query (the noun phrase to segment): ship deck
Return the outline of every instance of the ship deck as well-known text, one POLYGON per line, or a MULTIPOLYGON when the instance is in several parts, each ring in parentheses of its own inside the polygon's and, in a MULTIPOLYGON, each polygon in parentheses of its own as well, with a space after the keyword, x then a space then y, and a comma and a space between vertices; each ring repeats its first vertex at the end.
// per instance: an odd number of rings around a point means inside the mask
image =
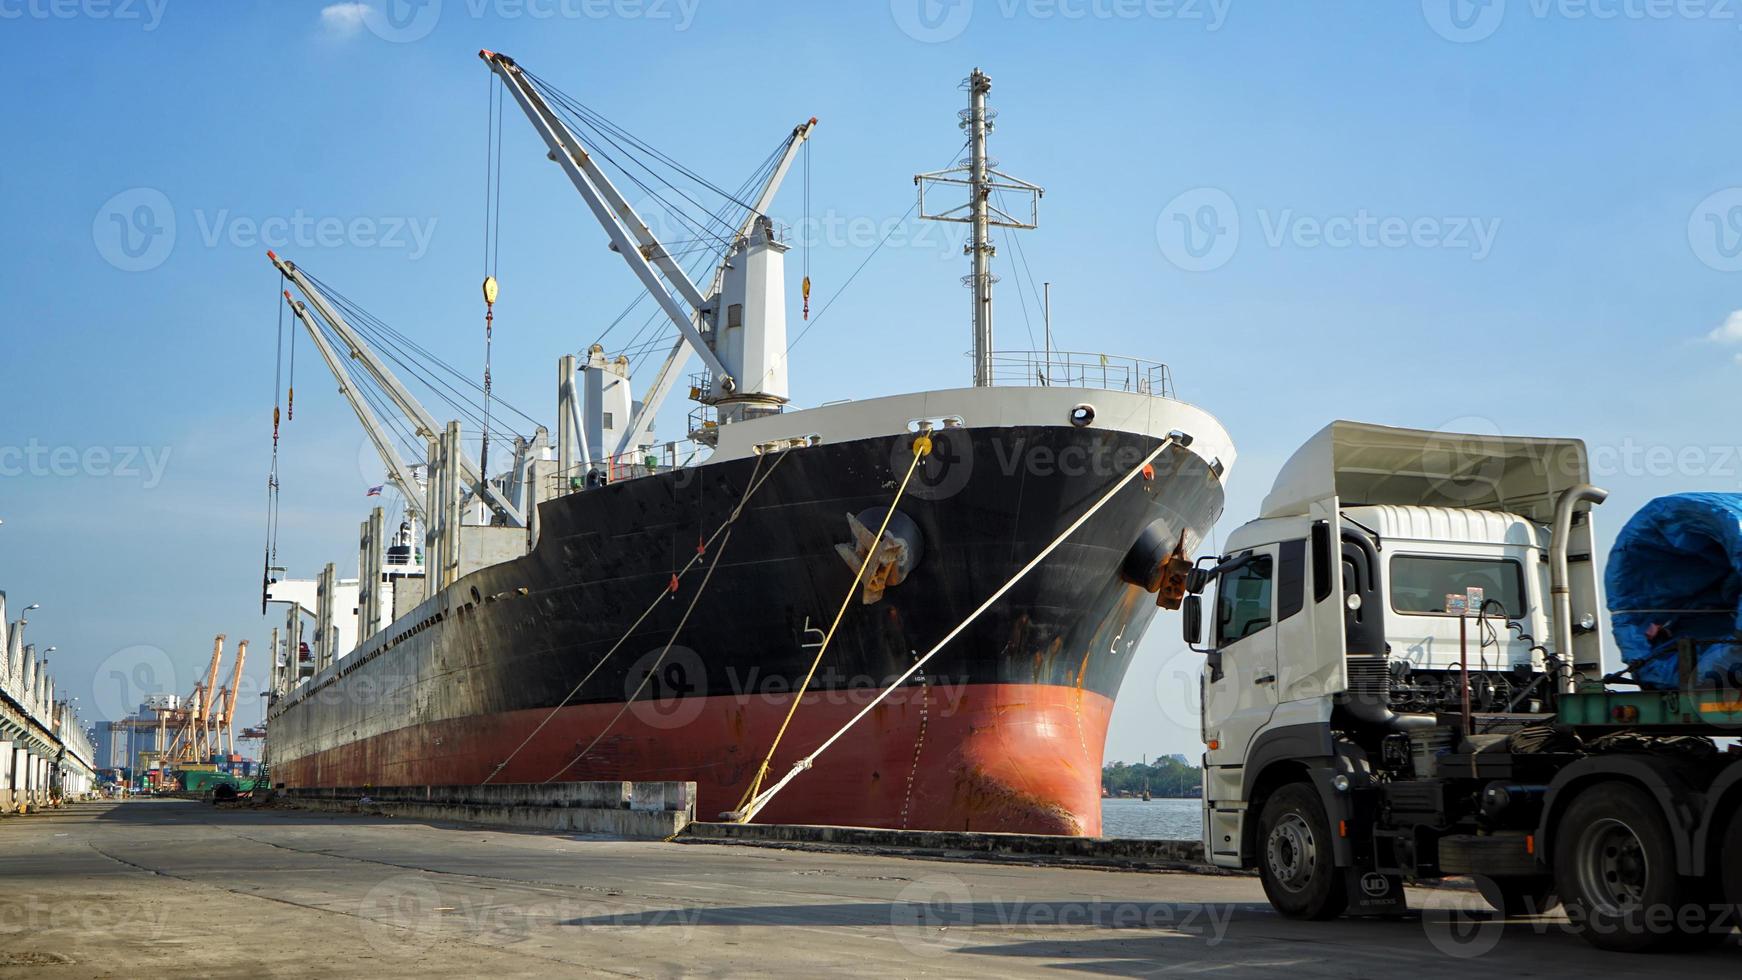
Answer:
MULTIPOLYGON (((1454 889, 1411 890, 1411 904, 1428 909, 1414 920, 1293 923, 1269 911, 1256 878, 939 861, 874 855, 601 840, 278 809, 222 809, 178 799, 74 804, 62 810, 0 820, 0 964, 38 978, 135 975, 446 977, 771 975, 992 976, 1135 975, 1213 971, 1225 976, 1467 976, 1471 969, 1521 975, 1657 976, 1670 967, 1661 958, 1616 958, 1586 946, 1556 916, 1500 924, 1476 913, 1457 929, 1448 910, 1483 907, 1470 892, 1454 889)), ((1678 976, 1735 976, 1742 957, 1734 938, 1724 950, 1674 961, 1678 976)))

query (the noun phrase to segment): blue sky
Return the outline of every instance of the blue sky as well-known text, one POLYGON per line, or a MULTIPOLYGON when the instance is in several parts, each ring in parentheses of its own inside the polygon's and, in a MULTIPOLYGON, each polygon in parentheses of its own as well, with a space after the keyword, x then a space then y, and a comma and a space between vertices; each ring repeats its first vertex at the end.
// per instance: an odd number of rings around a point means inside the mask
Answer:
MULTIPOLYGON (((122 700, 115 670, 189 689, 216 632, 266 641, 257 603, 272 394, 276 275, 261 254, 270 243, 457 365, 478 366, 487 72, 477 48, 501 50, 720 183, 734 187, 794 123, 816 114, 811 212, 829 222, 809 251, 816 305, 832 296, 913 202, 912 173, 944 166, 957 147, 958 82, 976 65, 990 73, 1001 117, 992 148, 1006 170, 1047 187, 1040 228, 1021 239, 1033 275, 1053 282, 1057 343, 1168 361, 1182 395, 1219 415, 1241 448, 1224 531, 1250 514, 1291 449, 1335 416, 1423 427, 1578 436, 1590 441, 1612 498, 1599 519, 1605 542, 1640 502, 1664 492, 1742 487, 1736 395, 1742 370, 1742 142, 1731 95, 1742 86, 1742 11, 1722 3, 1645 4, 1642 0, 1325 0, 895 0, 833 5, 682 0, 434 0, 391 17, 351 4, 113 0, 0 0, 1 153, 0 584, 15 606, 41 601, 30 639, 59 646, 54 673, 90 716, 122 700)), ((517 113, 505 129, 495 381, 504 398, 549 419, 554 357, 588 345, 637 288, 517 113)), ((802 403, 966 384, 969 336, 959 236, 903 226, 792 355, 794 398, 802 403)), ((352 555, 367 485, 382 482, 352 418, 301 345, 298 413, 285 430, 281 559, 300 575, 352 555)), ((1108 758, 1199 751, 1178 676, 1195 668, 1166 616, 1145 642, 1116 713, 1108 758)), ((1000 252, 999 346, 1028 348, 1039 314, 1021 309, 1009 247, 1000 252)), ((794 181, 775 211, 796 224, 804 205, 794 181)))

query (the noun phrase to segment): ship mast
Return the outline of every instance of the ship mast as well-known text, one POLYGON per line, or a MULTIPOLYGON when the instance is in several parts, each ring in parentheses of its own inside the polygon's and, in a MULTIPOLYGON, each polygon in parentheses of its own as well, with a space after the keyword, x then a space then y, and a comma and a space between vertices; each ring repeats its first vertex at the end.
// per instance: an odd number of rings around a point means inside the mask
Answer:
POLYGON ((991 259, 996 249, 990 241, 988 171, 986 147, 989 126, 986 105, 986 95, 990 88, 990 78, 976 68, 968 79, 970 95, 969 118, 970 179, 969 194, 972 217, 972 237, 968 245, 972 261, 974 386, 987 387, 992 386, 993 309, 991 259))
POLYGON ((986 106, 986 96, 991 87, 990 77, 976 67, 962 85, 970 94, 970 106, 959 113, 961 128, 967 132, 968 164, 914 176, 919 190, 919 215, 922 219, 965 223, 971 226, 970 238, 963 251, 971 257, 972 271, 962 282, 972 290, 974 386, 987 388, 993 384, 993 285, 998 281, 991 271, 991 261, 997 250, 991 240, 991 228, 998 227, 1027 230, 1038 227, 1038 200, 1044 193, 1044 189, 996 170, 997 161, 987 154, 987 136, 994 127, 996 112, 986 106), (926 186, 933 183, 964 186, 969 197, 964 205, 939 212, 927 211, 925 199, 926 186), (1020 220, 993 202, 993 193, 1006 191, 1023 194, 1028 200, 1028 217, 1020 220))

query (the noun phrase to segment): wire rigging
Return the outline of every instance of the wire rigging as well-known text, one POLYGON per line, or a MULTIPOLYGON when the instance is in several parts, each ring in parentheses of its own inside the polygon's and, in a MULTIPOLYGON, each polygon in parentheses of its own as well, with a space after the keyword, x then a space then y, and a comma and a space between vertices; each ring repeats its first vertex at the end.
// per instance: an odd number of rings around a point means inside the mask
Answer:
MULTIPOLYGON (((267 489, 267 529, 263 556, 262 615, 266 613, 273 568, 276 557, 278 530, 279 498, 280 386, 283 380, 284 348, 284 310, 288 301, 284 298, 281 274, 280 287, 276 290, 277 324, 275 347, 275 376, 273 386, 273 414, 272 446, 267 489)), ((294 342, 294 324, 291 336, 294 342)))
POLYGON ((488 81, 485 196, 484 263, 482 287, 485 304, 484 328, 485 336, 485 353, 482 392, 482 412, 480 456, 480 470, 488 475, 492 390, 493 308, 498 295, 498 286, 495 274, 498 267, 500 236, 501 151, 502 89, 499 78, 492 72, 488 81))

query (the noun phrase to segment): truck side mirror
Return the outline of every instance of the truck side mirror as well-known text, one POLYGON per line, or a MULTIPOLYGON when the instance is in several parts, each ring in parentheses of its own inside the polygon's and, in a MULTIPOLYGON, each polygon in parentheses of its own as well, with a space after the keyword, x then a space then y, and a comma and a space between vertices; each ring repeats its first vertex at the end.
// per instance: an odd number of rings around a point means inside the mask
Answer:
POLYGON ((1195 649, 1201 640, 1203 621, 1202 596, 1190 593, 1183 600, 1181 608, 1183 621, 1182 626, 1183 637, 1188 646, 1195 649))

